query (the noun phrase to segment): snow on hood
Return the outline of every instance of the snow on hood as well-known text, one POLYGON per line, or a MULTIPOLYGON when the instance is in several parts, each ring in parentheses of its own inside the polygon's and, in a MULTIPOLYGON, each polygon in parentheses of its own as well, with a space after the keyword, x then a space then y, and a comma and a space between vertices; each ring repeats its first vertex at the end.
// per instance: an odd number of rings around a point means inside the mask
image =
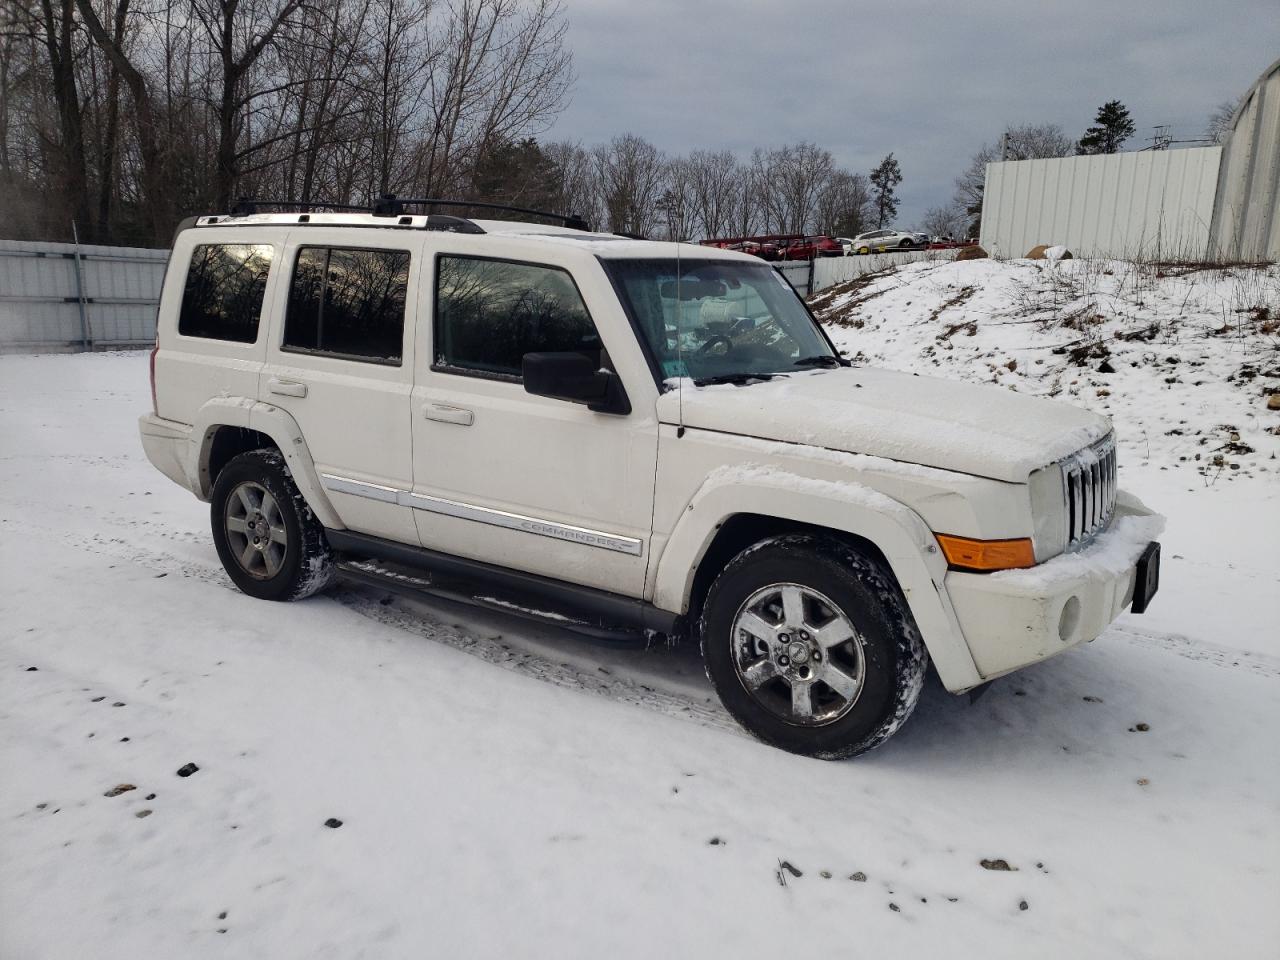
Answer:
POLYGON ((1029 397, 998 387, 976 385, 873 368, 842 368, 793 374, 743 386, 723 385, 696 387, 686 380, 681 391, 669 390, 657 402, 661 422, 677 424, 682 393, 683 423, 688 427, 870 455, 1011 482, 1025 482, 1032 471, 1062 458, 1103 437, 1111 430, 1108 419, 1069 404, 1029 397))

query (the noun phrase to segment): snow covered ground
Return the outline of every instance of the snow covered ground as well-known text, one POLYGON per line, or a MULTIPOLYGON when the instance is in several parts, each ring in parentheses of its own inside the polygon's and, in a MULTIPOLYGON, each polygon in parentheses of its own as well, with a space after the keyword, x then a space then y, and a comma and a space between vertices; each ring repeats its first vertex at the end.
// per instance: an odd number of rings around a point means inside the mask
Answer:
MULTIPOLYGON (((140 452, 134 418, 149 406, 145 354, 0 358, 0 957, 10 958, 131 957, 584 957, 868 955, 1012 958, 1271 956, 1280 937, 1280 770, 1273 741, 1280 719, 1280 596, 1275 532, 1280 529, 1280 482, 1261 452, 1229 482, 1209 483, 1157 442, 1149 459, 1135 457, 1133 406, 1112 408, 1125 441, 1122 481, 1170 516, 1163 587, 1147 617, 1125 617, 1095 643, 998 683, 973 707, 930 682, 915 717, 886 747, 852 763, 811 762, 759 745, 738 731, 715 702, 693 650, 612 651, 524 622, 347 587, 292 606, 257 602, 236 593, 216 562, 204 507, 153 470, 140 452)), ((1260 449, 1240 391, 1212 400, 1260 449)), ((889 322, 836 332, 850 345, 861 332, 874 353, 890 335, 889 322)))

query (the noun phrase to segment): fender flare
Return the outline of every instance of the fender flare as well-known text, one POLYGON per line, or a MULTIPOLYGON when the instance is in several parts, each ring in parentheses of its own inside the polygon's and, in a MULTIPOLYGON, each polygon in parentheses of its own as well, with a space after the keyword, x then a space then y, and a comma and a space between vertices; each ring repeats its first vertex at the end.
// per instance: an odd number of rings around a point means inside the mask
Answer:
POLYGON ((772 467, 747 465, 713 469, 682 512, 658 559, 652 604, 664 610, 688 612, 695 574, 721 527, 734 515, 754 514, 852 534, 871 542, 882 552, 901 588, 944 685, 951 691, 962 691, 982 683, 944 585, 947 566, 926 523, 914 511, 882 493, 857 482, 817 480, 772 467))
POLYGON ((191 449, 186 463, 191 488, 201 500, 209 501, 212 491, 212 481, 209 472, 209 458, 215 433, 222 426, 246 428, 265 434, 272 439, 284 457, 292 478, 308 505, 327 529, 346 529, 325 493, 301 430, 292 416, 279 407, 246 398, 218 397, 207 401, 196 414, 190 436, 191 449))

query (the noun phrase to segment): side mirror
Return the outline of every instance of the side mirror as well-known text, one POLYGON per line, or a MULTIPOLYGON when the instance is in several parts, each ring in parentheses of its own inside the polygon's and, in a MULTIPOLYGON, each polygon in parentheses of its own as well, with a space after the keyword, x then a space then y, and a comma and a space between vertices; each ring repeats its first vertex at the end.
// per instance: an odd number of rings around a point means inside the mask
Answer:
POLYGON ((614 373, 599 369, 598 364, 582 353, 574 352, 525 353, 522 364, 522 376, 526 392, 535 395, 585 404, 594 412, 628 414, 631 408, 620 379, 614 373))

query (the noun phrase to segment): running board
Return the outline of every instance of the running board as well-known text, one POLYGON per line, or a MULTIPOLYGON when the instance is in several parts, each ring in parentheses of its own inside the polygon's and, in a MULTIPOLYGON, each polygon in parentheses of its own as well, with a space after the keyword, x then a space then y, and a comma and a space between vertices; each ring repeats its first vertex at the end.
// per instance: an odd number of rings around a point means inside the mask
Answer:
POLYGON ((335 565, 339 576, 344 580, 383 589, 410 598, 441 599, 524 619, 586 635, 593 639, 623 646, 644 646, 644 633, 634 628, 588 622, 574 612, 540 609, 551 605, 526 597, 489 595, 498 591, 470 588, 460 582, 449 582, 430 573, 381 561, 349 559, 340 561, 335 565))
POLYGON ((340 575, 349 580, 379 587, 401 594, 435 597, 516 616, 579 633, 614 644, 644 645, 650 633, 678 635, 681 619, 644 601, 348 531, 326 530, 330 545, 339 553, 336 566, 340 575))

